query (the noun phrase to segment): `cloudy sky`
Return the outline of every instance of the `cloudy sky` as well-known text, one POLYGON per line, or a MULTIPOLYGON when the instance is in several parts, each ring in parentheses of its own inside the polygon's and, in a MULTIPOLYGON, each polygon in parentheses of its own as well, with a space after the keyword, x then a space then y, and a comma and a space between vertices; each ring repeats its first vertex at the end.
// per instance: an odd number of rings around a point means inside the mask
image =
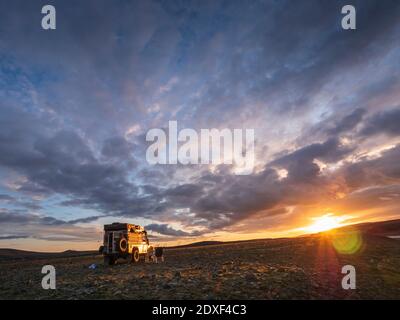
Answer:
POLYGON ((184 243, 207 239, 226 240, 299 235, 317 218, 326 215, 337 218, 342 224, 400 218, 400 2, 396 0, 333 1, 329 0, 280 1, 173 1, 0 1, 0 246, 44 251, 97 248, 102 238, 102 225, 115 221, 125 221, 146 226, 155 243, 184 243), (177 120, 179 129, 226 128, 255 129, 256 166, 252 175, 236 175, 231 165, 149 165, 146 160, 146 133, 153 128, 166 128, 170 120, 177 120), (341 29, 341 6, 350 3, 357 8, 357 31, 341 29), (41 7, 50 2, 57 10, 57 29, 45 31, 41 27, 41 7))

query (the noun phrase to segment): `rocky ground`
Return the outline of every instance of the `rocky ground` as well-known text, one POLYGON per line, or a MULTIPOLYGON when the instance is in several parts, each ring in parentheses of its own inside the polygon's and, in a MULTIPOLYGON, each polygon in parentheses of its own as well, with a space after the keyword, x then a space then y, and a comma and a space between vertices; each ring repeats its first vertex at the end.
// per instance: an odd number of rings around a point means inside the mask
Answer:
POLYGON ((400 241, 376 236, 363 236, 363 246, 356 254, 338 254, 333 246, 330 238, 325 236, 310 236, 308 237, 242 242, 187 248, 166 249, 165 263, 148 263, 130 264, 123 260, 111 267, 102 266, 102 256, 98 255, 75 257, 55 257, 43 259, 8 260, 0 261, 0 299, 400 299, 400 241), (57 290, 43 290, 41 286, 41 267, 46 264, 54 265, 57 272, 57 290), (355 266, 357 274, 357 290, 343 290, 341 286, 341 267, 347 264, 355 266), (93 270, 88 267, 93 263, 97 264, 97 268, 93 270))

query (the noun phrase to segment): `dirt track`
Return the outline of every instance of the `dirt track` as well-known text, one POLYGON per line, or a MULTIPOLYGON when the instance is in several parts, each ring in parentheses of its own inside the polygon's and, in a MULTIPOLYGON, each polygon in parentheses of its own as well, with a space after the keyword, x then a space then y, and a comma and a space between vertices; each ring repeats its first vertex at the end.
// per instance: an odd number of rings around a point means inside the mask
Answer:
POLYGON ((363 247, 358 253, 350 255, 338 255, 327 238, 311 237, 256 241, 190 248, 167 249, 165 263, 158 264, 148 263, 130 264, 122 260, 112 267, 102 266, 102 257, 98 255, 93 256, 41 259, 32 259, 20 261, 4 261, 0 263, 0 299, 333 299, 400 299, 400 241, 370 236, 363 236, 363 247), (349 263, 357 268, 357 289, 345 291, 341 287, 341 267, 349 263), (57 290, 42 290, 41 285, 41 267, 46 264, 54 265, 57 272, 57 290), (96 262, 97 267, 94 271, 87 267, 96 262))

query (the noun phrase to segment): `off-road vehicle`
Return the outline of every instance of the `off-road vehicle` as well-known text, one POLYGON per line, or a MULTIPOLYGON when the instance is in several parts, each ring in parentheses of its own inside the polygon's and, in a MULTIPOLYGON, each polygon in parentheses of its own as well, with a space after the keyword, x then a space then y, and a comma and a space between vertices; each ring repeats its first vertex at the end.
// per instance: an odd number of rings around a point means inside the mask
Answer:
POLYGON ((104 236, 103 245, 99 249, 100 253, 102 253, 104 257, 104 263, 107 265, 113 265, 118 258, 130 259, 134 263, 139 262, 141 258, 145 259, 153 253, 153 248, 149 243, 147 233, 142 226, 126 223, 115 223, 104 225, 104 236))

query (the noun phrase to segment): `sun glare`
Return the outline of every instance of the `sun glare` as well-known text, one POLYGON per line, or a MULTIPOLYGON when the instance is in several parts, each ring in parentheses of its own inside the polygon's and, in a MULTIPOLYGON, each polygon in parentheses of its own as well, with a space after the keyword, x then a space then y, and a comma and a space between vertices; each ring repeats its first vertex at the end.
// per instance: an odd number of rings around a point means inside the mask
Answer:
POLYGON ((342 226, 341 222, 344 220, 342 217, 337 217, 330 213, 329 213, 320 217, 316 217, 311 219, 315 222, 309 226, 305 228, 308 232, 315 233, 326 231, 342 226))

